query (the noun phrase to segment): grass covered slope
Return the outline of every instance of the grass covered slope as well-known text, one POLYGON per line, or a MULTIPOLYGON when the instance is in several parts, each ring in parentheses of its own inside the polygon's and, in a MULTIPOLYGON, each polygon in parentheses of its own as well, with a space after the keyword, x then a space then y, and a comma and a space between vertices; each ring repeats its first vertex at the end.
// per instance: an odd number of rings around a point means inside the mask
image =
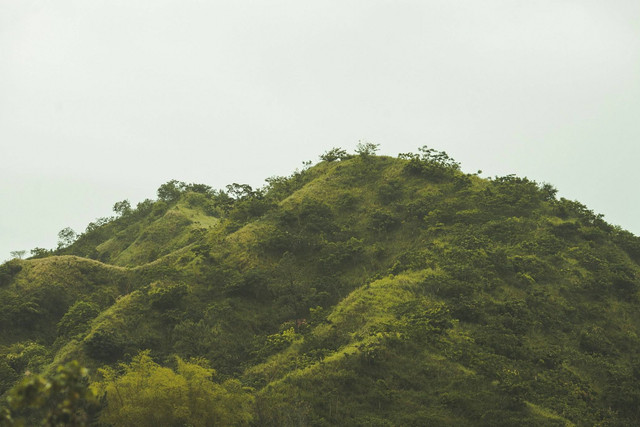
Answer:
MULTIPOLYGON (((233 183, 224 191, 172 181, 160 187, 157 200, 121 209, 117 218, 91 225, 75 243, 43 258, 11 261, 0 268, 0 392, 7 390, 25 369, 50 371, 58 364, 75 358, 91 369, 101 391, 116 385, 118 363, 135 361, 121 372, 125 379, 143 359, 180 372, 180 360, 200 360, 220 391, 220 402, 243 401, 239 422, 260 425, 630 425, 639 423, 640 330, 640 238, 608 224, 580 203, 556 199, 553 187, 513 176, 485 179, 464 173, 447 154, 428 149, 394 158, 374 155, 373 147, 361 146, 356 156, 332 149, 319 164, 288 177, 271 177, 263 190, 233 183), (110 386, 95 370, 106 365, 113 368, 110 386)), ((103 421, 118 425, 108 395, 103 401, 103 421)), ((118 402, 118 411, 127 412, 127 402, 118 402)), ((187 423, 190 415, 172 414, 187 423)))

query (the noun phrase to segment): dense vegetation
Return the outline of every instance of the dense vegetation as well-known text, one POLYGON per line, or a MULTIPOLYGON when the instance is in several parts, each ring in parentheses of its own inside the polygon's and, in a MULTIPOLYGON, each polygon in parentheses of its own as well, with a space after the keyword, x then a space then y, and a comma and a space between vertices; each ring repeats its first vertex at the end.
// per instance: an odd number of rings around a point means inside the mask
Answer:
POLYGON ((79 235, 65 228, 57 250, 34 249, 29 260, 14 259, 0 266, 0 394, 4 394, 0 425, 43 422, 47 425, 165 425, 170 426, 255 425, 369 426, 480 425, 636 425, 640 423, 640 238, 611 225, 579 203, 557 198, 554 187, 514 176, 485 179, 461 172, 459 164, 441 152, 426 148, 394 158, 376 155, 376 145, 360 143, 355 155, 336 148, 321 156, 321 162, 286 177, 271 177, 263 189, 233 183, 222 190, 172 180, 158 188, 157 200, 146 200, 133 209, 126 200, 115 204, 113 217, 98 219, 79 235))

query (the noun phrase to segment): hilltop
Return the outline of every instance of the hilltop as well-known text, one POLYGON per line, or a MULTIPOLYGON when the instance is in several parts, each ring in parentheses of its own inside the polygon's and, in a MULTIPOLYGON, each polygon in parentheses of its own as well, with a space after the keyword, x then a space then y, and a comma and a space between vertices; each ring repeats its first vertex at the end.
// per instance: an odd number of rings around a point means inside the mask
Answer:
POLYGON ((38 250, 31 259, 9 261, 0 267, 0 393, 7 393, 27 370, 51 377, 59 365, 75 360, 89 369, 88 379, 102 399, 92 421, 104 425, 213 425, 250 425, 379 425, 632 425, 640 423, 640 298, 640 238, 608 223, 581 203, 557 198, 554 187, 512 175, 488 179, 462 172, 458 163, 442 152, 426 148, 394 158, 375 154, 375 145, 363 143, 353 155, 336 148, 322 155, 320 162, 286 177, 271 177, 262 189, 232 183, 224 190, 174 181, 161 185, 156 198, 132 207, 125 201, 116 204, 114 217, 98 220, 54 251, 38 250), (194 397, 178 405, 178 383, 194 397), (115 399, 116 389, 131 392, 115 399))

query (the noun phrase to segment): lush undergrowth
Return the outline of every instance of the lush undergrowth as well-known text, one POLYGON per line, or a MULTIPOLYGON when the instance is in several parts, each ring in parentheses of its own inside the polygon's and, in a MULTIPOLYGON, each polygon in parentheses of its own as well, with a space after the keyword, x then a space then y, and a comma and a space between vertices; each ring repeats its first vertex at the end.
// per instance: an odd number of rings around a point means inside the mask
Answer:
POLYGON ((120 202, 115 217, 95 221, 74 242, 52 251, 37 250, 31 259, 10 261, 0 267, 0 392, 11 398, 1 422, 11 425, 13 417, 64 419, 99 425, 348 425, 352 426, 441 425, 635 425, 640 423, 640 300, 640 239, 604 221, 580 203, 555 198, 555 188, 513 176, 484 179, 463 172, 446 154, 427 149, 393 158, 375 155, 375 146, 361 145, 356 156, 333 149, 316 165, 287 177, 273 177, 262 190, 234 183, 224 191, 173 181, 159 187, 157 201, 146 200, 135 208, 120 202), (75 398, 56 401, 48 391, 77 377, 93 385, 75 398), (56 368, 74 359, 89 369, 86 376, 75 368, 56 368))

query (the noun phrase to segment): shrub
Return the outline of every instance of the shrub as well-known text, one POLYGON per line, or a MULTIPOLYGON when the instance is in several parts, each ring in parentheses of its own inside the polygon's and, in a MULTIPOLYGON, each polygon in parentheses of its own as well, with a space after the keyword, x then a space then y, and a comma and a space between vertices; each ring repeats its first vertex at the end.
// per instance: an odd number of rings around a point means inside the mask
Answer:
POLYGON ((371 216, 369 224, 369 228, 378 233, 384 233, 389 231, 399 225, 399 219, 395 216, 387 212, 380 210, 376 210, 371 216))
POLYGON ((108 407, 101 413, 100 420, 107 425, 127 425, 143 427, 154 427, 160 425, 238 425, 248 425, 252 418, 250 413, 251 397, 238 381, 230 380, 218 385, 212 381, 215 371, 197 363, 186 362, 176 357, 177 371, 156 364, 145 351, 139 354, 127 365, 123 364, 124 374, 118 375, 114 369, 107 368, 100 370, 104 379, 92 386, 105 401, 108 407))
POLYGON ((88 355, 94 359, 107 362, 113 362, 119 359, 122 355, 124 351, 124 344, 121 338, 112 331, 104 329, 99 329, 93 332, 84 339, 84 347, 88 355))
POLYGON ((89 321, 96 317, 99 313, 99 307, 93 303, 81 301, 77 301, 64 315, 57 325, 59 335, 68 336, 73 336, 85 332, 89 326, 89 321))
POLYGON ((22 266, 20 260, 14 259, 0 265, 0 286, 4 286, 9 284, 18 273, 22 270, 22 266))
POLYGON ((333 149, 329 150, 320 156, 320 159, 324 161, 331 162, 339 160, 344 160, 350 157, 345 150, 338 148, 331 148, 333 149))
POLYGON ((457 175, 456 173, 460 168, 460 164, 453 159, 445 152, 432 149, 422 145, 419 150, 422 154, 406 153, 399 154, 399 158, 408 160, 405 170, 411 174, 419 175, 436 180, 443 180, 450 179, 457 175))
POLYGON ((7 400, 12 411, 5 410, 4 421, 0 417, 0 425, 25 425, 25 421, 22 416, 28 419, 28 423, 38 420, 38 425, 49 426, 65 426, 80 427, 89 425, 89 413, 97 404, 94 393, 88 386, 88 370, 80 366, 76 360, 58 367, 55 373, 49 377, 38 375, 27 375, 9 394, 7 400))
POLYGON ((29 341, 19 343, 15 344, 10 347, 5 359, 6 361, 13 370, 18 373, 22 373, 26 370, 33 371, 37 371, 48 361, 49 353, 47 349, 43 345, 29 341))
POLYGON ((188 287, 184 284, 165 284, 158 282, 152 284, 148 294, 152 307, 161 310, 166 310, 174 308, 178 306, 184 296, 188 295, 188 287))
POLYGON ((580 334, 580 347, 584 352, 608 355, 616 352, 616 351, 612 343, 608 338, 604 330, 600 327, 596 326, 592 326, 582 330, 580 334))

